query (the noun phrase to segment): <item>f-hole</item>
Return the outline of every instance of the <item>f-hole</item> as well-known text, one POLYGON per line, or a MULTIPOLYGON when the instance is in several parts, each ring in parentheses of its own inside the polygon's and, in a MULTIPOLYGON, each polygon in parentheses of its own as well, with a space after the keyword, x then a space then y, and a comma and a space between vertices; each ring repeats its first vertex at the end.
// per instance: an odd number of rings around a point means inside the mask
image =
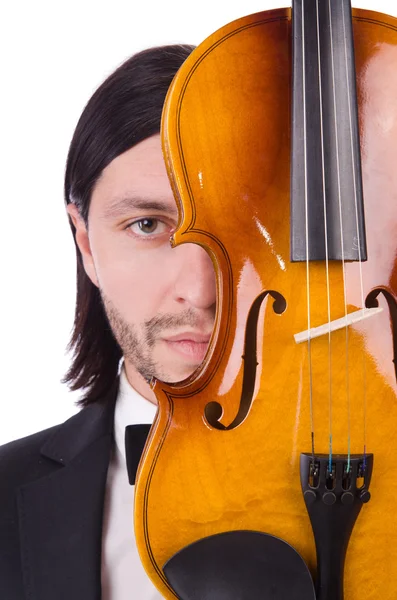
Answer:
POLYGON ((256 372, 258 364, 257 359, 257 335, 259 312, 264 299, 269 295, 273 298, 273 311, 277 314, 281 314, 285 311, 287 303, 284 297, 279 293, 273 290, 265 290, 256 298, 251 307, 248 315, 245 334, 244 351, 242 358, 244 362, 242 389, 239 408, 236 416, 232 422, 227 426, 223 425, 220 421, 223 414, 223 409, 220 403, 214 401, 207 404, 204 410, 205 417, 209 425, 214 428, 220 430, 231 430, 240 425, 247 415, 252 404, 256 378, 256 372))
POLYGON ((387 302, 389 309, 391 321, 393 344, 393 356, 392 361, 394 365, 395 374, 397 382, 397 298, 390 292, 386 288, 379 287, 371 291, 368 295, 365 302, 365 306, 368 308, 375 308, 379 306, 378 297, 382 293, 387 302))

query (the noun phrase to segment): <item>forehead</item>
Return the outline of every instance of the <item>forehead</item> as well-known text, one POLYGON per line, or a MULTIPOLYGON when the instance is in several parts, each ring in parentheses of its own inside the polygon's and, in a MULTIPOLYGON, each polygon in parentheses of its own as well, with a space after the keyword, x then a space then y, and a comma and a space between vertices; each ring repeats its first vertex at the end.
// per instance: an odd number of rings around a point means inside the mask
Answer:
POLYGON ((115 207, 122 198, 131 197, 151 200, 160 200, 171 209, 176 210, 175 203, 166 170, 161 147, 160 135, 155 135, 141 142, 117 157, 104 169, 93 191, 91 203, 105 211, 115 207))

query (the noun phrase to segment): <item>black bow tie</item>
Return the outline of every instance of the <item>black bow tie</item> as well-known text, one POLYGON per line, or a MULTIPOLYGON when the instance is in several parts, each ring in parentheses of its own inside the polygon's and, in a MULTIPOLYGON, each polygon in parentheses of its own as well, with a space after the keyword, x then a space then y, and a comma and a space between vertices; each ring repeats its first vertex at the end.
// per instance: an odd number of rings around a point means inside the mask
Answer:
POLYGON ((130 425, 125 428, 125 440, 126 458, 129 483, 134 486, 138 466, 151 425, 147 424, 140 424, 136 425, 130 425))

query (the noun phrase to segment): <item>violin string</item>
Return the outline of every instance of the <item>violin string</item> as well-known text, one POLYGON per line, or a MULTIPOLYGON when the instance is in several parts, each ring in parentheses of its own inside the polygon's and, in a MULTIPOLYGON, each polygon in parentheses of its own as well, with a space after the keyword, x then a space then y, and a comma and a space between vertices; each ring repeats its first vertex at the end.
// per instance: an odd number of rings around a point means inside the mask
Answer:
MULTIPOLYGON (((346 33, 345 16, 343 10, 343 28, 345 44, 345 61, 348 97, 348 108, 351 142, 353 177, 353 182, 356 220, 356 229, 358 249, 361 302, 362 310, 366 310, 364 298, 363 272, 362 267, 361 242, 358 215, 358 203, 356 181, 357 174, 355 167, 353 148, 353 130, 352 121, 351 100, 349 75, 347 54, 346 33)), ((364 462, 364 467, 365 469, 366 455, 366 439, 367 417, 367 401, 366 378, 366 372, 364 348, 362 348, 363 387, 363 422, 364 462)), ((350 444, 350 422, 349 424, 349 446, 350 444)), ((349 421, 350 419, 350 411, 349 413, 349 421)))
POLYGON ((310 421, 311 431, 312 460, 313 470, 315 466, 314 430, 313 398, 312 369, 311 336, 311 319, 310 296, 310 279, 309 256, 308 202, 308 194, 307 159, 307 133, 306 110, 306 81, 305 58, 305 23, 304 14, 305 0, 302 0, 302 53, 303 81, 303 110, 304 132, 304 175, 305 197, 305 207, 306 259, 307 315, 308 343, 309 382, 310 421))
MULTIPOLYGON (((317 39, 318 55, 319 87, 320 124, 321 142, 322 175, 323 197, 324 220, 325 240, 326 279, 327 301, 328 335, 328 365, 329 387, 329 397, 330 415, 332 410, 332 362, 331 339, 331 313, 330 292, 329 269, 328 229, 327 216, 326 191, 325 166, 324 126, 323 117, 322 77, 321 70, 321 57, 320 34, 319 9, 318 0, 316 0, 317 39)), ((331 439, 331 449, 332 447, 332 437, 331 439)), ((332 428, 330 434, 332 436, 332 428)))
MULTIPOLYGON (((349 378, 348 361, 348 337, 347 314, 346 285, 344 252, 343 229, 342 203, 341 192, 340 168, 338 131, 337 112, 336 90, 335 79, 334 51, 333 36, 332 16, 331 7, 331 0, 328 0, 330 27, 331 59, 332 83, 333 92, 334 110, 335 137, 336 143, 336 160, 337 176, 338 198, 340 224, 341 246, 342 270, 343 284, 344 311, 346 320, 345 329, 346 351, 346 389, 348 408, 348 413, 350 409, 349 388, 348 382, 349 378)), ((332 459, 332 413, 330 413, 330 467, 332 459)), ((350 471, 350 448, 348 443, 348 468, 350 471)))

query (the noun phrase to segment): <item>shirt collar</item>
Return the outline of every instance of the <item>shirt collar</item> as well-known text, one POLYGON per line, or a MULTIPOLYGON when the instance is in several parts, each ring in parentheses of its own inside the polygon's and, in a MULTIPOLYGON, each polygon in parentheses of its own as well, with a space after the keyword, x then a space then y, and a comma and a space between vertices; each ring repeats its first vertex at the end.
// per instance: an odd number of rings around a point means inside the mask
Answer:
POLYGON ((123 360, 120 373, 120 383, 115 407, 114 426, 114 431, 116 447, 125 462, 126 461, 125 448, 125 429, 127 425, 142 424, 152 424, 154 420, 157 410, 157 406, 138 393, 131 385, 128 380, 126 375, 124 362, 123 360))

